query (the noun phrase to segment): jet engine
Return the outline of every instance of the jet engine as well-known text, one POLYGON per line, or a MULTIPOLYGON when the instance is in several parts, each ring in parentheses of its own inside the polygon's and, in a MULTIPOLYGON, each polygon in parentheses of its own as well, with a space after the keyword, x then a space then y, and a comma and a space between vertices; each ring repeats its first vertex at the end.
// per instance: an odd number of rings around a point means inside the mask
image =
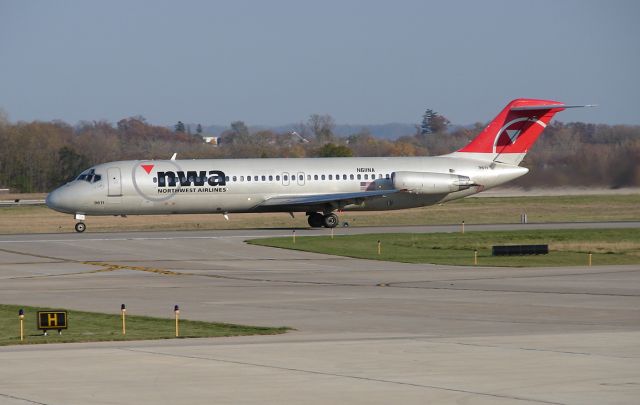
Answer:
POLYGON ((405 190, 412 193, 421 194, 444 194, 467 189, 474 185, 473 181, 469 177, 459 175, 442 173, 422 172, 400 171, 392 173, 392 181, 395 189, 400 190, 405 190))

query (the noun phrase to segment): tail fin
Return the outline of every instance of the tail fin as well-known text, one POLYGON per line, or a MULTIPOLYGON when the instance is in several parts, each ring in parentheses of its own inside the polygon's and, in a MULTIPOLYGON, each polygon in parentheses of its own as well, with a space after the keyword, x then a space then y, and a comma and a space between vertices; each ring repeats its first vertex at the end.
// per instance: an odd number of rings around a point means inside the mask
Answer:
POLYGON ((556 101, 532 99, 515 99, 508 104, 480 134, 467 145, 452 155, 460 157, 470 157, 482 160, 518 165, 535 142, 555 114, 568 108, 585 106, 567 105, 556 101))

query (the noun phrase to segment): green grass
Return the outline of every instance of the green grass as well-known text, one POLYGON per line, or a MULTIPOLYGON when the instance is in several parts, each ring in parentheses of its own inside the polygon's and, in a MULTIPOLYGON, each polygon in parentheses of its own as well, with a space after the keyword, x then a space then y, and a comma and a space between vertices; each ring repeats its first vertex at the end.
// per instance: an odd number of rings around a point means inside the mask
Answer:
POLYGON ((292 238, 269 238, 250 240, 250 244, 269 246, 358 258, 413 263, 427 263, 451 265, 474 265, 474 250, 478 251, 478 264, 484 266, 530 267, 543 266, 580 266, 588 264, 588 253, 592 252, 592 265, 640 264, 640 229, 588 229, 586 230, 545 230, 450 233, 416 234, 377 234, 338 236, 332 239, 328 236, 297 237, 294 246, 292 238), (551 252, 547 255, 496 257, 491 255, 492 245, 548 244, 551 252), (381 241, 381 255, 377 254, 377 240, 381 241))
MULTIPOLYGON (((454 224, 463 221, 468 224, 493 223, 519 223, 521 213, 526 212, 530 223, 554 222, 629 221, 640 221, 640 194, 626 195, 594 195, 505 197, 467 198, 450 202, 445 204, 413 209, 378 212, 360 212, 352 211, 340 213, 340 220, 349 222, 352 227, 369 226, 454 224)), ((193 230, 216 229, 307 227, 307 219, 301 212, 293 219, 285 213, 262 213, 258 214, 231 214, 228 222, 219 214, 204 215, 200 214, 138 216, 133 215, 125 218, 108 216, 91 216, 87 218, 88 232, 105 231, 193 230)), ((29 233, 48 233, 73 232, 74 221, 71 215, 58 213, 44 207, 0 207, 0 234, 29 233)))
MULTIPOLYGON (((131 315, 127 314, 126 319, 126 335, 122 335, 121 315, 68 310, 68 329, 62 331, 62 335, 58 335, 56 331, 49 331, 48 336, 43 336, 42 332, 36 328, 36 312, 49 309, 14 305, 0 305, 0 346, 7 345, 21 344, 20 339, 18 312, 20 308, 24 309, 24 331, 25 339, 23 344, 60 343, 166 339, 175 338, 175 319, 131 315)), ((252 335, 268 335, 284 333, 291 329, 286 327, 263 327, 196 321, 180 319, 180 338, 195 338, 252 335)))

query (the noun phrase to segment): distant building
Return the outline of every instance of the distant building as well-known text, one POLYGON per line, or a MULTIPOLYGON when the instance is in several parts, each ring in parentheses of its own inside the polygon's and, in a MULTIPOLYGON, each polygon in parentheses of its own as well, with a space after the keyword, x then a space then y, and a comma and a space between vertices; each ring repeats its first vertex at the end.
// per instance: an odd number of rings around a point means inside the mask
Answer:
POLYGON ((203 136, 203 141, 208 144, 211 144, 215 146, 218 146, 218 141, 219 137, 217 136, 203 136))

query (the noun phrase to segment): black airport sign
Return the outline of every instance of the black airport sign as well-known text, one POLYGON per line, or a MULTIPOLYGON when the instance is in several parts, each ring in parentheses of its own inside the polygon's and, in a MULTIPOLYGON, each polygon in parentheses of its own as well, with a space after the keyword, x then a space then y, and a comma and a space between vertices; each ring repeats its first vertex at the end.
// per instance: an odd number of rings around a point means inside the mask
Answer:
POLYGON ((68 328, 68 320, 67 311, 37 311, 37 325, 38 329, 43 330, 60 330, 68 328))

